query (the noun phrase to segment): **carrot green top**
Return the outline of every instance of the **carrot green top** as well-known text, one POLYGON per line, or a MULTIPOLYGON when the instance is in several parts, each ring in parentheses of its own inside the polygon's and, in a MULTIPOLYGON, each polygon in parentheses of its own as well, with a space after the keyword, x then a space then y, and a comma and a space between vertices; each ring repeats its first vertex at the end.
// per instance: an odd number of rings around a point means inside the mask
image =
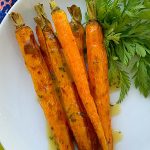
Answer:
POLYGON ((86 0, 87 10, 88 15, 90 20, 96 20, 96 0, 86 0))
POLYGON ((56 3, 55 0, 50 0, 49 5, 50 3, 50 7, 52 11, 53 14, 53 11, 58 10, 60 9, 56 3))
POLYGON ((25 25, 25 24, 21 15, 21 14, 14 12, 13 11, 10 15, 10 17, 13 21, 17 29, 18 28, 19 28, 25 25))

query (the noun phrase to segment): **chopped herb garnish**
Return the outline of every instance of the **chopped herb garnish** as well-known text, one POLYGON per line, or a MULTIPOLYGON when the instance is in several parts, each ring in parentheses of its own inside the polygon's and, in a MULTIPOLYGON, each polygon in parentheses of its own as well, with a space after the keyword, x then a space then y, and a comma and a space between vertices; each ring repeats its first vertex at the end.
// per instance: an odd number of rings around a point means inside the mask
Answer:
POLYGON ((75 117, 76 113, 72 113, 69 117, 69 120, 71 120, 71 122, 76 122, 76 118, 75 117))
POLYGON ((59 71, 60 70, 64 72, 66 72, 64 67, 59 67, 59 71))
POLYGON ((43 95, 38 95, 38 96, 41 100, 43 97, 43 95))
POLYGON ((50 71, 50 76, 54 82, 56 79, 55 74, 51 72, 50 71))

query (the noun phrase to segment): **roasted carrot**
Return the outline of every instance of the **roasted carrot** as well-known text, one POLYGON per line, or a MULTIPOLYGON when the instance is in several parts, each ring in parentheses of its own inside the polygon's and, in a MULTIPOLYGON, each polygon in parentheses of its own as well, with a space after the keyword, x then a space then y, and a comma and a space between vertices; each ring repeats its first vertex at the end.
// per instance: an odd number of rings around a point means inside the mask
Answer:
POLYGON ((84 60, 84 45, 85 33, 84 28, 81 23, 82 17, 81 11, 79 6, 78 8, 76 5, 72 5, 71 7, 68 7, 68 10, 70 14, 72 17, 72 19, 70 23, 71 28, 77 44, 80 54, 83 60, 84 60))
POLYGON ((50 4, 52 11, 52 18, 57 32, 58 38, 62 46, 64 55, 67 63, 69 67, 70 71, 75 83, 79 94, 81 98, 83 104, 91 121, 96 132, 100 143, 101 143, 103 149, 106 150, 108 149, 108 146, 105 137, 101 122, 99 117, 97 111, 93 98, 91 95, 87 78, 83 62, 80 55, 79 50, 76 43, 75 39, 71 30, 70 24, 64 11, 57 7, 57 6, 54 0, 51 0, 50 4))
POLYGON ((104 131, 107 142, 109 146, 109 150, 112 150, 113 148, 112 130, 111 127, 110 107, 109 89, 108 72, 107 58, 106 51, 104 44, 103 34, 102 29, 100 25, 96 20, 96 16, 94 11, 95 10, 90 8, 94 7, 94 3, 90 3, 90 5, 87 1, 87 6, 89 14, 90 21, 87 23, 86 28, 86 41, 87 49, 88 67, 88 71, 90 82, 91 87, 93 95, 97 108, 98 113, 100 117, 104 131))
POLYGON ((100 147, 97 136, 94 129, 92 124, 89 118, 83 105, 80 97, 77 90, 75 83, 72 83, 73 85, 77 100, 78 100, 79 105, 81 109, 81 112, 83 112, 82 115, 84 116, 87 126, 89 134, 90 140, 91 138, 92 146, 92 150, 99 150, 100 148, 100 147))
MULTIPOLYGON (((67 72, 66 65, 64 65, 61 52, 61 47, 56 36, 55 35, 52 28, 49 26, 48 25, 46 21, 45 20, 45 25, 43 29, 41 25, 41 27, 44 37, 46 45, 47 45, 46 53, 55 74, 58 81, 58 85, 60 89, 61 94, 61 98, 62 104, 66 113, 70 127, 72 131, 76 141, 80 150, 89 150, 93 149, 92 147, 92 143, 90 139, 90 135, 89 135, 87 126, 85 120, 84 116, 82 115, 83 113, 81 110, 77 100, 76 97, 73 86, 72 85, 72 81, 69 76, 67 72)), ((37 8, 41 9, 39 8, 44 7, 40 4, 36 5, 36 9, 37 8)), ((42 19, 43 15, 39 15, 41 16, 37 16, 42 19)), ((44 40, 40 40, 38 41, 42 41, 44 40)))
MULTIPOLYGON (((71 28, 77 44, 82 60, 83 58, 83 63, 85 64, 84 57, 85 38, 85 31, 83 25, 81 23, 82 19, 82 15, 80 7, 75 6, 77 5, 72 5, 71 7, 67 7, 69 12, 72 17, 72 19, 70 23, 71 28)), ((87 115, 86 110, 85 110, 77 91, 76 88, 75 84, 73 82, 74 86, 74 89, 78 98, 78 103, 79 103, 81 108, 84 113, 85 119, 86 117, 86 123, 87 121, 89 131, 91 136, 90 135, 93 146, 93 149, 96 150, 98 149, 98 142, 96 134, 94 131, 93 127, 90 120, 89 121, 89 117, 87 115)), ((86 70, 86 66, 85 66, 85 70, 86 70)))
POLYGON ((25 61, 26 66, 31 75, 35 90, 40 100, 39 101, 42 108, 45 114, 45 116, 53 132, 53 135, 60 150, 73 150, 74 148, 71 140, 70 137, 66 123, 66 119, 65 114, 58 99, 56 98, 55 93, 52 87, 52 79, 50 78, 48 69, 42 56, 40 52, 40 50, 35 40, 33 32, 30 27, 26 26, 23 22, 23 20, 20 14, 16 13, 12 12, 14 13, 11 13, 11 17, 15 23, 16 27, 16 38, 25 61))

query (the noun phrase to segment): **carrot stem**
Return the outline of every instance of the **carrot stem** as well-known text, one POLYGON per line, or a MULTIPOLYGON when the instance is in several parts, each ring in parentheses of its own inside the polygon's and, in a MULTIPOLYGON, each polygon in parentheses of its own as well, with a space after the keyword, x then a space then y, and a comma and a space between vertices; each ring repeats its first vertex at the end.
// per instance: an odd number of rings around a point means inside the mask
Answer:
POLYGON ((50 7, 52 11, 52 12, 56 10, 59 10, 60 9, 56 3, 55 0, 50 0, 49 5, 50 3, 50 7))
POLYGON ((25 26, 24 20, 23 20, 22 16, 18 13, 12 12, 10 15, 10 17, 15 25, 16 27, 17 28, 21 28, 19 27, 25 26))
POLYGON ((86 0, 87 9, 88 15, 90 19, 91 20, 96 20, 96 0, 86 0))
POLYGON ((47 17, 45 12, 44 9, 43 4, 40 4, 40 3, 34 6, 34 7, 38 15, 38 16, 42 16, 46 18, 47 17))

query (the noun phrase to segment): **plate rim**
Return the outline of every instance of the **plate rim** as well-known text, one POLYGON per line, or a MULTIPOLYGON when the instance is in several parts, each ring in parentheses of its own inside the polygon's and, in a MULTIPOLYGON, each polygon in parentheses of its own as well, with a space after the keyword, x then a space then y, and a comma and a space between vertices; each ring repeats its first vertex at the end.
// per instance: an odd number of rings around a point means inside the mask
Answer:
POLYGON ((0 24, 0 29, 1 29, 3 25, 4 25, 6 21, 9 16, 9 15, 16 6, 19 2, 20 3, 21 0, 17 0, 14 4, 9 10, 5 16, 0 24))

